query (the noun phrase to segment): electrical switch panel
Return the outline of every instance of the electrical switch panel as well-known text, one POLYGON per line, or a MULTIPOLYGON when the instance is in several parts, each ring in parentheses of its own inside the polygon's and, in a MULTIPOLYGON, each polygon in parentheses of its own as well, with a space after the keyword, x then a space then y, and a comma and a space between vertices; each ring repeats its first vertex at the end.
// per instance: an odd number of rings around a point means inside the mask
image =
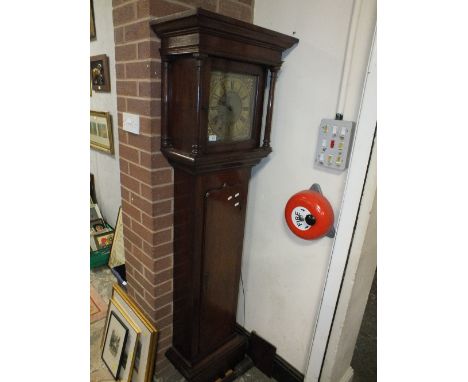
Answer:
POLYGON ((315 160, 316 164, 320 166, 337 170, 342 171, 348 167, 349 155, 350 152, 354 134, 355 123, 350 121, 327 119, 323 119, 320 124, 319 131, 317 149, 315 160))

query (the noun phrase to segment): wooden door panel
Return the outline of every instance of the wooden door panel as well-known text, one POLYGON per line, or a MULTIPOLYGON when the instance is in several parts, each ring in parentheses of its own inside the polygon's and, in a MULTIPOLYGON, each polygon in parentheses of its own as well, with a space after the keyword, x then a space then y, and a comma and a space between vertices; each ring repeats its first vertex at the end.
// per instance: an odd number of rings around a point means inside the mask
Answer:
POLYGON ((234 186, 227 186, 207 192, 205 196, 204 239, 204 248, 202 270, 202 282, 200 328, 199 347, 200 355, 210 352, 225 341, 233 332, 235 322, 238 293, 238 288, 232 287, 238 285, 243 240, 246 196, 244 187, 238 185, 234 186))

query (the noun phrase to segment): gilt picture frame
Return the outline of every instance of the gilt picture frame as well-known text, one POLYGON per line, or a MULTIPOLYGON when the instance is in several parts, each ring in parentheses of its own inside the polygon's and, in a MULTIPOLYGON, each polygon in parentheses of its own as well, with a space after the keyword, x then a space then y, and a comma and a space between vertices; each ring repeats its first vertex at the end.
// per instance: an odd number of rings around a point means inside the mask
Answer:
POLYGON ((111 311, 110 313, 102 351, 102 359, 116 381, 118 377, 121 365, 122 358, 126 344, 128 333, 128 328, 120 318, 115 314, 117 313, 111 311))
POLYGON ((96 39, 96 31, 95 22, 94 11, 93 0, 90 0, 90 40, 92 40, 96 39))
POLYGON ((130 318, 141 330, 140 341, 137 345, 133 370, 132 382, 151 382, 154 369, 158 331, 151 323, 132 299, 131 299, 120 285, 114 283, 112 294, 112 300, 118 303, 130 318))
POLYGON ((106 112, 90 111, 90 144, 91 148, 110 154, 114 154, 114 147, 113 136, 112 121, 110 113, 106 112))

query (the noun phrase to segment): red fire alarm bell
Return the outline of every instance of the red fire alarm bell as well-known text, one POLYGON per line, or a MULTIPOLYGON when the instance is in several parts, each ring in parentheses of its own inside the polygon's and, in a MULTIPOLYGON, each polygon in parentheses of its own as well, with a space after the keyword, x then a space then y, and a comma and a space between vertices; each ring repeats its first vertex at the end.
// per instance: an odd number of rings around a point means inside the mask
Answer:
POLYGON ((328 200, 323 196, 319 184, 314 184, 310 189, 301 191, 293 195, 288 201, 285 208, 285 218, 289 228, 296 235, 305 240, 312 240, 327 236, 332 238, 335 236, 334 221, 334 215, 332 207, 328 200))

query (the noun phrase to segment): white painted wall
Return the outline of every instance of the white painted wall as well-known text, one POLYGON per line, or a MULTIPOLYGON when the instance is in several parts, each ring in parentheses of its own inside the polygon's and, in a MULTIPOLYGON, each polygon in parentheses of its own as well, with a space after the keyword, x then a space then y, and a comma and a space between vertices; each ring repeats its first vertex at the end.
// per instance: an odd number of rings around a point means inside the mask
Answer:
MULTIPOLYGON (((112 15, 112 0, 94 0, 94 7, 97 38, 90 43, 90 56, 105 54, 109 56, 109 61, 111 80, 111 93, 105 93, 93 92, 90 102, 90 109, 97 111, 110 112, 112 117, 114 144, 114 155, 110 155, 90 148, 90 172, 94 174, 97 200, 104 218, 113 226, 116 221, 119 207, 121 203, 119 161, 119 144, 117 127, 117 110, 115 60, 114 29, 112 15)), ((89 128, 85 131, 89 134, 89 128)))
MULTIPOLYGON (((299 37, 300 43, 287 54, 277 83, 272 136, 273 153, 253 170, 249 193, 243 260, 243 277, 245 293, 245 323, 243 309, 244 303, 241 291, 239 298, 238 322, 250 331, 254 330, 277 347, 277 353, 302 372, 306 370, 314 323, 317 315, 333 241, 328 238, 310 242, 299 239, 289 231, 283 217, 284 206, 291 195, 300 190, 309 188, 312 183, 319 183, 338 216, 346 178, 346 172, 339 174, 315 169, 313 160, 319 123, 322 118, 333 118, 335 114, 353 2, 348 0, 299 0, 287 1, 255 0, 254 24, 299 37)), ((350 77, 350 90, 345 107, 345 119, 356 120, 362 91, 362 84, 368 59, 361 65, 354 65, 350 77)), ((372 37, 373 27, 359 46, 367 58, 372 37)))

